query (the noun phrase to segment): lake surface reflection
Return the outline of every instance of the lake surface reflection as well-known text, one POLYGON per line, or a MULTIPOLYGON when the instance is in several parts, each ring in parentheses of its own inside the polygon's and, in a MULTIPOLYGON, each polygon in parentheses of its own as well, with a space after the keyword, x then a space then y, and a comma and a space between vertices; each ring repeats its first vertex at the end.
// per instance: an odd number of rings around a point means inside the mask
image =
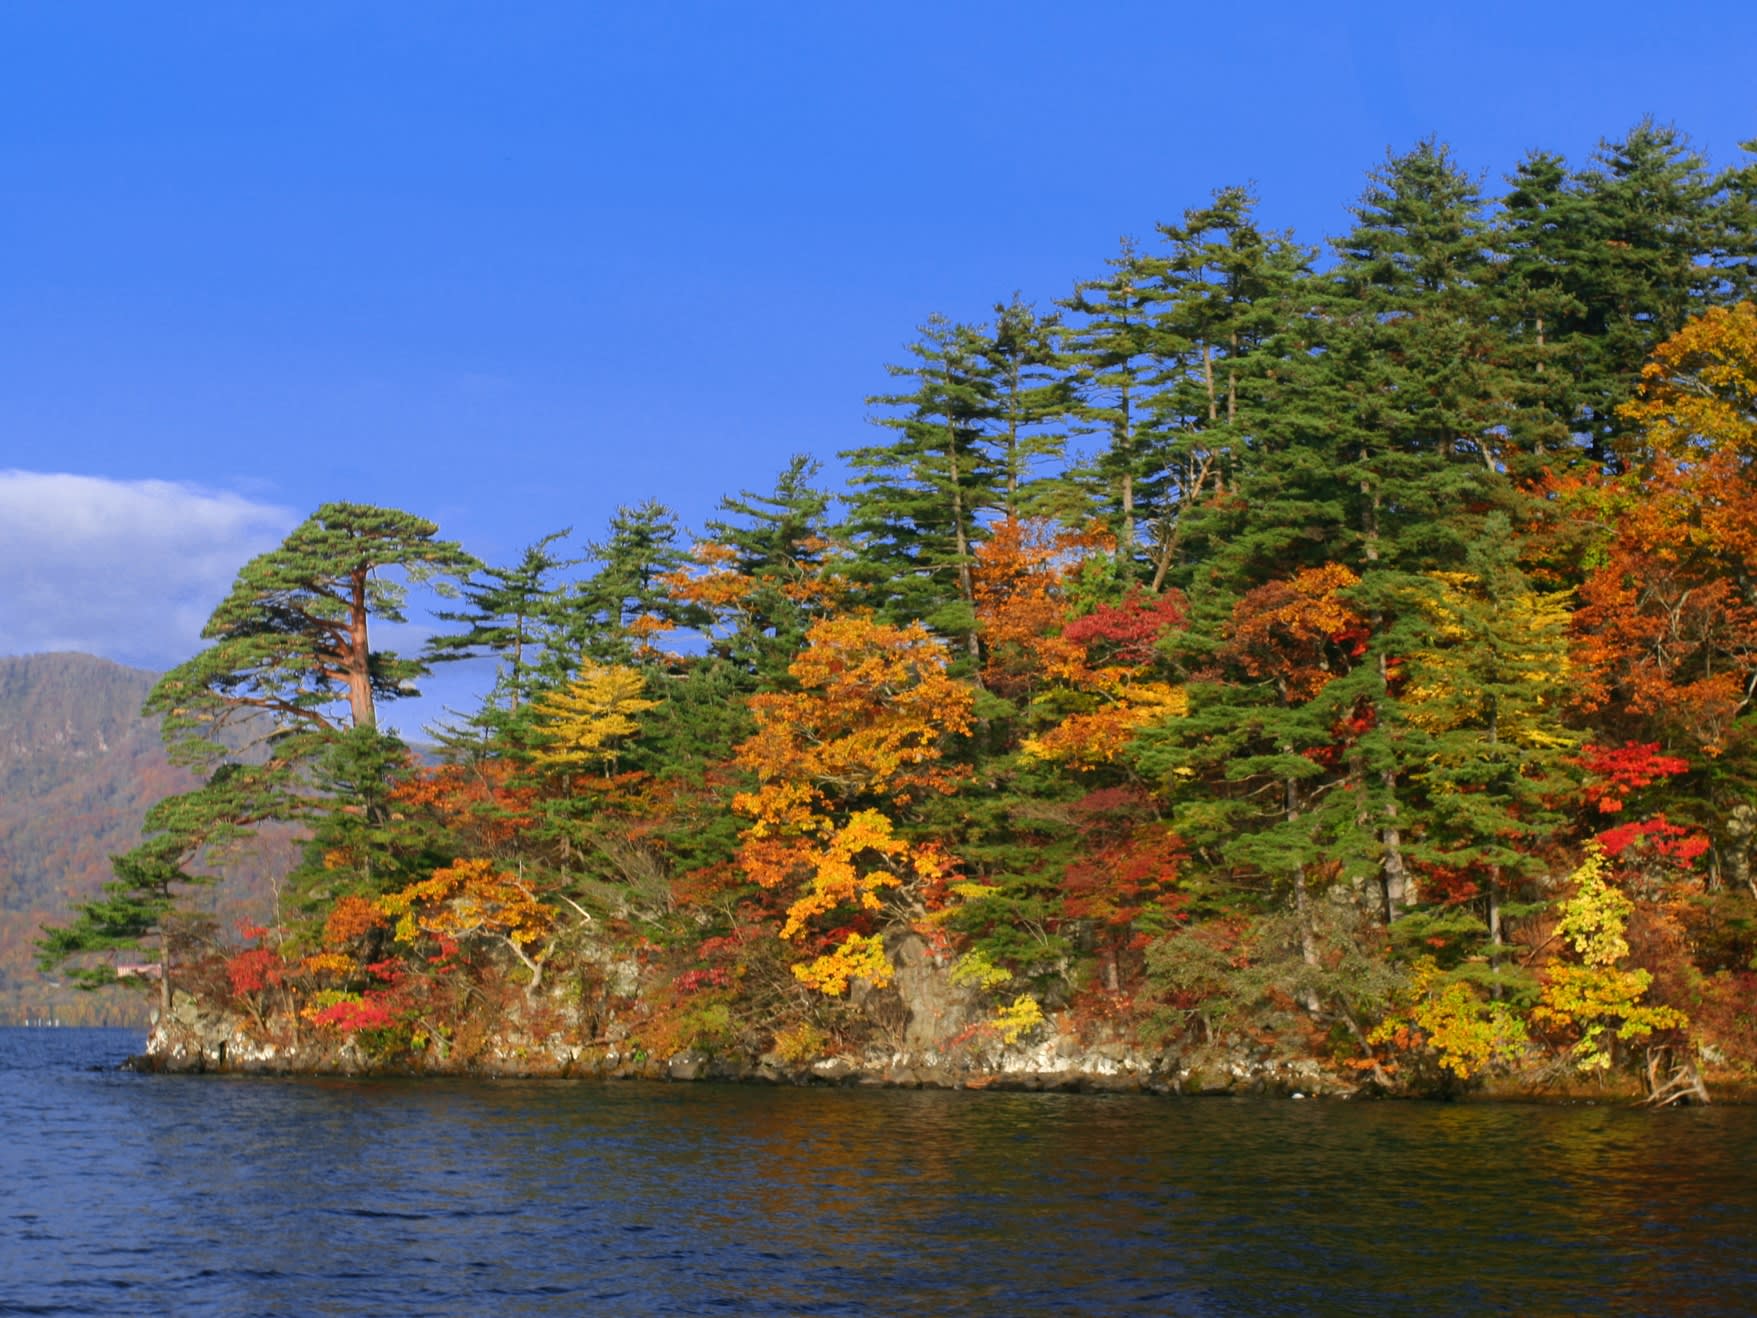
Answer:
POLYGON ((559 1082, 277 1080, 139 1076, 108 1070, 141 1042, 126 1031, 0 1030, 0 1312, 249 1314, 474 1313, 996 1314, 1749 1313, 1757 1306, 1757 1109, 1724 1107, 1647 1114, 1613 1107, 1449 1106, 559 1082))

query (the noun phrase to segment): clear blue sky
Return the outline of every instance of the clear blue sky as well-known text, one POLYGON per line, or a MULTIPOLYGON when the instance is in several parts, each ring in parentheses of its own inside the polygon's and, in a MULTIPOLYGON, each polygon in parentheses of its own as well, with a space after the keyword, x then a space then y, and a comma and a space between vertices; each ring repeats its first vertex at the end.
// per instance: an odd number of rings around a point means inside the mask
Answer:
POLYGON ((698 525, 723 492, 767 484, 794 451, 823 456, 869 440, 863 400, 929 312, 976 320, 1015 290, 1045 306, 1116 249, 1230 182, 1255 181, 1265 221, 1315 243, 1340 230, 1369 168, 1432 132, 1492 189, 1528 148, 1556 149, 1577 162, 1648 113, 1684 128, 1717 166, 1757 133, 1757 6, 1748 3, 1357 5, 675 3, 20 3, 0 11, 0 653, 75 645, 149 667, 177 661, 239 562, 327 498, 384 503, 424 514, 490 561, 566 524, 593 537, 617 504, 657 496, 698 525))

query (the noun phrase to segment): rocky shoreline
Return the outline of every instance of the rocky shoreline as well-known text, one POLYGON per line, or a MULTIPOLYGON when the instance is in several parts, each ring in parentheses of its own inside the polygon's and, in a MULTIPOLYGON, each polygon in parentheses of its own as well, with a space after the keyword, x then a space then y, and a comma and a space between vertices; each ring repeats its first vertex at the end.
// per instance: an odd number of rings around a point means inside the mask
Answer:
MULTIPOLYGON (((417 1056, 375 1056, 356 1038, 341 1039, 309 1034, 277 1041, 267 1039, 245 1018, 202 1006, 181 995, 169 1019, 153 1024, 145 1053, 126 1062, 127 1069, 148 1073, 292 1077, 297 1076, 629 1080, 682 1083, 711 1082, 804 1086, 1350 1100, 1382 1098, 1635 1104, 1645 1097, 1634 1076, 1614 1075, 1591 1081, 1553 1073, 1515 1074, 1465 1088, 1385 1085, 1376 1079, 1341 1076, 1314 1059, 1280 1057, 1246 1047, 1214 1048, 1190 1058, 1116 1042, 1093 1044, 1058 1035, 1030 1045, 967 1047, 955 1052, 874 1050, 795 1061, 776 1056, 686 1050, 664 1058, 606 1043, 583 1044, 555 1035, 537 1039, 514 1028, 486 1039, 468 1054, 434 1051, 417 1056)), ((1714 1103, 1757 1102, 1757 1090, 1743 1083, 1711 1080, 1707 1090, 1714 1103)))
POLYGON ((1288 1059, 1240 1050, 1231 1055, 1189 1060, 1120 1042, 1088 1043, 1059 1035, 1028 1045, 966 1046, 955 1051, 875 1049, 798 1061, 777 1056, 686 1050, 665 1058, 612 1043, 581 1044, 558 1034, 536 1039, 513 1025, 464 1055, 436 1050, 417 1056, 375 1056, 358 1039, 306 1034, 280 1040, 268 1039, 249 1020, 179 995, 170 1017, 152 1025, 145 1053, 128 1061, 129 1070, 171 1074, 301 1075, 631 1079, 678 1082, 712 1081, 774 1084, 1050 1092, 1246 1095, 1351 1098, 1366 1092, 1309 1059, 1288 1059))

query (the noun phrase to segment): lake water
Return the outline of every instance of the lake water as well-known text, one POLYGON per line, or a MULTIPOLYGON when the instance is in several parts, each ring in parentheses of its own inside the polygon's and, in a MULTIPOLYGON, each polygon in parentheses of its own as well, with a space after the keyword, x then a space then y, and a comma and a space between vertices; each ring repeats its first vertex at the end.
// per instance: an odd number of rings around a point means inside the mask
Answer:
POLYGON ((284 1080, 134 1075, 113 1069, 142 1039, 127 1031, 0 1029, 0 1313, 355 1314, 1281 1314, 1751 1314, 1757 1301, 1757 1110, 1394 1104, 846 1090, 597 1082, 284 1080))

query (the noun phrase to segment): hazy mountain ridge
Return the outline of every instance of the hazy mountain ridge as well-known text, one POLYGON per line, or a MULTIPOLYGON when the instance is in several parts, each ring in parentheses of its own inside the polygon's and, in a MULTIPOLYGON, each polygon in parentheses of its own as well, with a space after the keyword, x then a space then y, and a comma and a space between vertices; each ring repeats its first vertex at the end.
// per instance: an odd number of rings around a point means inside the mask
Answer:
MULTIPOLYGON (((143 996, 114 989, 91 995, 54 984, 37 974, 33 945, 43 924, 69 920, 73 903, 94 896, 112 877, 109 858, 140 841, 142 816, 153 802, 192 785, 191 775, 167 762, 156 723, 139 712, 157 675, 82 653, 47 653, 0 659, 0 1022, 53 1018, 69 1023, 135 1023, 144 1021, 148 1004, 143 996)), ((247 910, 259 916, 268 910, 264 885, 244 876, 215 894, 222 919, 247 910)))

